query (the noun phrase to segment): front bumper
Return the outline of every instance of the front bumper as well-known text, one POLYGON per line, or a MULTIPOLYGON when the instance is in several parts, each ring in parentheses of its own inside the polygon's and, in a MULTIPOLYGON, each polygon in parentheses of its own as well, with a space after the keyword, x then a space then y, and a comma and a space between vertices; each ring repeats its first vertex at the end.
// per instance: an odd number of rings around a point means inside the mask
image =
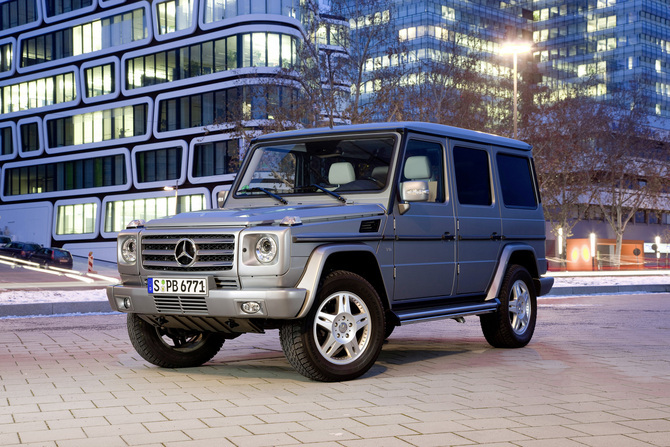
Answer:
POLYGON ((147 287, 118 285, 107 286, 107 296, 112 309, 120 312, 153 315, 174 315, 210 317, 286 319, 295 318, 303 306, 307 295, 307 290, 293 288, 228 290, 211 289, 207 296, 196 297, 192 296, 156 296, 148 294, 147 287), (242 304, 252 301, 260 304, 260 310, 252 314, 242 311, 242 304))

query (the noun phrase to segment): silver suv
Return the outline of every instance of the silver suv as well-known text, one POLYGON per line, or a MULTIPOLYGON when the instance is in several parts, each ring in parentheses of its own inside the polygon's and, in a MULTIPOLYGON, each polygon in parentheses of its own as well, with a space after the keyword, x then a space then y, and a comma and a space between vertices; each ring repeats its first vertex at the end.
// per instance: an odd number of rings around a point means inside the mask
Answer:
POLYGON ((131 343, 144 359, 161 367, 193 367, 207 362, 220 350, 225 340, 247 333, 278 329, 282 348, 289 362, 299 373, 318 381, 350 380, 364 374, 375 363, 384 341, 398 325, 448 318, 461 321, 466 316, 478 315, 485 338, 493 347, 521 348, 531 340, 536 322, 536 297, 549 292, 554 280, 545 275, 545 225, 529 145, 515 140, 439 125, 420 123, 390 123, 284 132, 255 139, 222 209, 187 213, 164 219, 133 223, 118 236, 118 263, 122 284, 106 289, 111 307, 126 314, 131 343))

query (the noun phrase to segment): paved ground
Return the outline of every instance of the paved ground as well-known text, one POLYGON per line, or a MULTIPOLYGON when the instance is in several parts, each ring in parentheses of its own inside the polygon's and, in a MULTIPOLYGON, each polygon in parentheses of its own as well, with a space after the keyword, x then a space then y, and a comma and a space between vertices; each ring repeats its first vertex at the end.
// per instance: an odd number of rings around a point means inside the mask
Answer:
POLYGON ((539 325, 531 345, 518 351, 489 349, 480 332, 477 318, 468 318, 465 324, 445 321, 399 327, 385 346, 377 364, 367 376, 352 382, 328 384, 312 382, 295 373, 281 354, 276 330, 264 335, 247 335, 226 343, 222 352, 207 366, 175 371, 152 367, 138 357, 128 342, 122 315, 0 319, 0 445, 69 446, 268 446, 291 445, 338 446, 435 446, 464 445, 521 446, 670 446, 670 294, 540 299, 539 325))

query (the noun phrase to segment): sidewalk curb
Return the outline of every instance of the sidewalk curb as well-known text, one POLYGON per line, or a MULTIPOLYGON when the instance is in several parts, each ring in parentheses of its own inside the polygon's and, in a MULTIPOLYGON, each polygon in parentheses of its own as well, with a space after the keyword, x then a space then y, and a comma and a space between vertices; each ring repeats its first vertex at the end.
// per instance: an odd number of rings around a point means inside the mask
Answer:
POLYGON ((0 318, 5 317, 47 316, 69 314, 109 313, 112 312, 109 302, 105 301, 96 301, 45 303, 15 304, 0 305, 0 318))
POLYGON ((635 293, 666 293, 670 292, 670 284, 649 284, 645 285, 623 285, 601 286, 586 286, 564 287, 553 287, 548 295, 544 297, 564 296, 577 295, 612 294, 635 293))

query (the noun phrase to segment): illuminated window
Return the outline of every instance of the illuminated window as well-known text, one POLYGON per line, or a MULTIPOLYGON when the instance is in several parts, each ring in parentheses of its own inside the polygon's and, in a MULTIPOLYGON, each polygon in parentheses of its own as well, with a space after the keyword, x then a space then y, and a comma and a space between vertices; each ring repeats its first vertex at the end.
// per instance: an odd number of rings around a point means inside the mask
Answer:
POLYGON ((0 89, 0 111, 3 113, 9 113, 27 110, 73 101, 76 99, 76 91, 74 72, 66 73, 5 86, 0 89))
POLYGON ((247 14, 279 14, 301 20, 301 0, 271 0, 266 2, 266 0, 205 0, 204 5, 204 23, 211 23, 247 14))
MULTIPOLYGON (((116 232, 124 230, 129 221, 140 219, 148 220, 165 217, 172 214, 175 209, 175 196, 166 197, 146 198, 115 201, 106 203, 104 232, 116 232)), ((178 205, 177 209, 181 212, 199 211, 205 208, 205 197, 201 194, 193 195, 177 195, 178 205)))
POLYGON ((12 43, 8 43, 0 45, 0 72, 5 72, 10 70, 12 66, 12 43))
POLYGON ((57 212, 56 235, 85 234, 95 233, 97 210, 97 203, 82 203, 78 204, 62 205, 57 207, 57 212))
POLYGON ((48 145, 52 148, 99 142, 115 139, 120 139, 147 134, 147 104, 138 104, 82 114, 61 118, 47 120, 48 138, 48 145))
POLYGON ((124 185, 127 181, 125 159, 123 154, 89 158, 52 163, 44 163, 36 165, 11 168, 6 169, 4 190, 6 196, 45 193, 43 192, 69 191, 109 186, 124 185))
POLYGON ((115 91, 114 68, 112 63, 88 68, 85 71, 86 97, 89 98, 113 93, 115 91))
POLYGON ((172 0, 157 4, 157 13, 158 29, 160 34, 167 34, 189 28, 192 24, 194 16, 193 13, 193 0, 172 0))
POLYGON ((102 19, 22 40, 21 51, 21 67, 27 67, 79 55, 86 54, 126 44, 146 38, 147 32, 144 7, 102 19))

